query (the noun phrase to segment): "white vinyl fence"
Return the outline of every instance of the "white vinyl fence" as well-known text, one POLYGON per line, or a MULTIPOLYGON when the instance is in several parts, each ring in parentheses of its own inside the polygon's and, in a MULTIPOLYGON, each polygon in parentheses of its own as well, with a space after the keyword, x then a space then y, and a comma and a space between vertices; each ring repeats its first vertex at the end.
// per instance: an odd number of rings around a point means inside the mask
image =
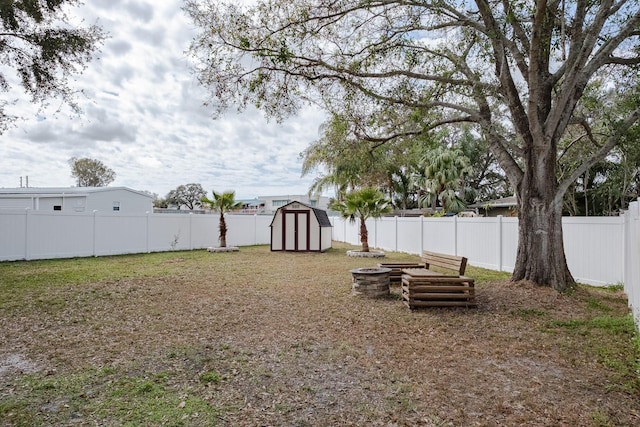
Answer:
MULTIPOLYGON (((384 250, 409 253, 419 255, 424 250, 439 252, 467 257, 470 265, 501 271, 512 272, 515 265, 518 237, 518 218, 495 217, 483 218, 444 217, 437 218, 427 217, 408 218, 396 217, 384 217, 367 221, 370 246, 384 250)), ((625 222, 623 217, 564 217, 563 228, 566 256, 571 271, 578 282, 599 286, 624 283, 624 230, 625 222)), ((334 240, 360 245, 359 224, 332 217, 334 240)))
MULTIPOLYGON (((59 212, 24 210, 4 210, 0 211, 0 261, 63 258, 181 250, 201 249, 218 245, 219 215, 186 214, 128 214, 120 212, 59 212)), ((226 215, 228 224, 227 245, 232 246, 244 246, 270 243, 270 228, 271 216, 247 215, 226 215)))
MULTIPOLYGON (((46 259, 199 249, 218 245, 218 215, 178 214, 128 214, 120 212, 61 212, 0 209, 0 261, 46 259)), ((502 271, 512 272, 515 264, 518 236, 518 221, 514 218, 464 218, 452 217, 434 218, 420 217, 414 218, 387 217, 367 221, 370 245, 376 248, 419 255, 424 250, 467 256, 471 265, 502 271)), ((640 322, 640 203, 634 201, 627 212, 619 217, 564 217, 563 222, 565 250, 570 270, 578 282, 599 286, 623 283, 637 322, 640 322)), ((270 243, 270 224, 273 216, 253 215, 226 215, 228 226, 227 244, 231 246, 244 246, 270 243)), ((332 216, 333 240, 359 245, 359 225, 332 216)))

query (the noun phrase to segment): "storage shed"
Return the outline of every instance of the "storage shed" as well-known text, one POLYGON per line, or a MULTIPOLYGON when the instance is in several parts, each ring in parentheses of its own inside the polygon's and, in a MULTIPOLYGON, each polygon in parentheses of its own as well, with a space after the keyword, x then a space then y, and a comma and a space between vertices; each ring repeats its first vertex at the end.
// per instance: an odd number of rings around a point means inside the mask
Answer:
POLYGON ((331 247, 332 239, 332 225, 325 210, 311 207, 296 200, 277 209, 270 226, 271 230, 271 251, 322 252, 331 247))

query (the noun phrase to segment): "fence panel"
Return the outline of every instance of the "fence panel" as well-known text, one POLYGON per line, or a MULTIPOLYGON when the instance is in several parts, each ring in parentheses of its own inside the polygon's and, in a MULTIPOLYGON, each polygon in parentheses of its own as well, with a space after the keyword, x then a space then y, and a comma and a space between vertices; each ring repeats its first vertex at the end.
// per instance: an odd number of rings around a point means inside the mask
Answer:
POLYGON ((346 235, 346 222, 339 218, 334 216, 335 217, 329 217, 330 221, 332 225, 332 240, 337 241, 343 242, 347 242, 346 235))
POLYGON ((94 253, 93 239, 94 239, 93 215, 73 212, 58 212, 54 214, 37 211, 30 211, 27 216, 26 230, 27 236, 27 248, 26 259, 64 258, 90 256, 94 253))
POLYGON ((518 219, 511 217, 501 217, 501 246, 499 263, 501 268, 498 270, 502 271, 513 272, 515 267, 518 243, 519 238, 518 219))
POLYGON ((488 218, 457 218, 457 255, 467 257, 473 265, 489 269, 500 270, 501 232, 501 217, 492 217, 488 218))
POLYGON ((623 234, 624 230, 624 219, 620 217, 564 217, 563 222, 563 231, 565 251, 568 266, 577 282, 600 286, 614 284, 623 282, 624 246, 623 234))
POLYGON ((0 261, 14 260, 21 259, 25 259, 27 255, 27 236, 26 229, 27 217, 31 211, 27 210, 16 210, 2 209, 0 219, 0 261))
MULTIPOLYGON (((355 221, 353 222, 339 218, 337 220, 340 225, 341 222, 341 226, 344 231, 343 234, 345 239, 341 241, 347 242, 354 245, 361 245, 359 229, 360 225, 359 221, 355 221)), ((375 224, 373 224, 373 220, 370 220, 366 223, 370 224, 372 228, 375 224)), ((371 244, 375 246, 375 243, 371 244)), ((368 230, 370 226, 368 225, 368 230)))
POLYGON ((640 326, 640 203, 637 201, 630 204, 629 209, 624 215, 625 235, 624 243, 625 249, 624 272, 624 285, 625 291, 628 297, 628 302, 632 309, 636 325, 640 326))
POLYGON ((423 245, 422 238, 422 219, 419 217, 406 217, 404 218, 397 218, 397 237, 396 241, 397 251, 412 254, 421 254, 423 245))
MULTIPOLYGON (((227 246, 247 246, 259 244, 270 244, 270 225, 272 220, 272 216, 264 215, 226 215, 225 218, 228 225, 227 246)), ((217 238, 218 234, 216 234, 216 245, 219 243, 217 238)))
POLYGON ((218 239, 219 231, 218 227, 219 219, 216 215, 205 215, 195 214, 190 216, 191 218, 191 235, 190 239, 191 249, 202 249, 218 245, 218 239))
POLYGON ((456 247, 457 243, 456 232, 456 217, 452 217, 428 218, 422 218, 423 223, 422 236, 423 246, 422 250, 426 250, 443 253, 453 254, 457 253, 456 247))
POLYGON ((371 219, 367 221, 367 227, 369 231, 369 244, 371 248, 379 248, 391 251, 396 251, 397 249, 398 234, 397 223, 397 217, 385 217, 378 219, 371 219))
MULTIPOLYGON (((176 250, 187 250, 197 248, 199 246, 194 246, 192 237, 194 233, 192 229, 193 214, 166 214, 149 214, 147 218, 148 222, 148 243, 147 252, 154 252, 176 250)), ((196 215, 200 217, 205 215, 196 215)))
MULTIPOLYGON (((148 214, 125 214, 118 212, 95 212, 95 228, 94 232, 95 240, 95 250, 92 255, 98 256, 124 254, 127 253, 141 253, 148 252, 148 244, 147 239, 148 233, 147 226, 148 214)), ((88 215, 85 219, 89 219, 88 215)))

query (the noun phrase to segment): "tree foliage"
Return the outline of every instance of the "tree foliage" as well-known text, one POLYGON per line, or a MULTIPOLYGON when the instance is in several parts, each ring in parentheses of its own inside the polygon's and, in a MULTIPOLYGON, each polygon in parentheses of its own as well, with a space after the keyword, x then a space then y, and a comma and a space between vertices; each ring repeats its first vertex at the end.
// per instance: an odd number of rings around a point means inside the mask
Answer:
MULTIPOLYGON (((589 168, 570 185, 564 199, 564 211, 570 215, 616 215, 640 195, 640 149, 638 142, 640 135, 640 128, 634 126, 622 135, 616 146, 608 153, 606 157, 589 168)), ((607 134, 612 119, 621 120, 637 107, 634 100, 630 105, 628 98, 625 103, 616 91, 604 88, 605 82, 597 79, 586 88, 582 105, 588 105, 588 109, 579 107, 578 113, 582 119, 580 123, 572 123, 559 144, 558 173, 561 180, 567 171, 572 171, 591 150, 602 145, 607 134)))
POLYGON ((436 207, 438 200, 445 211, 457 213, 463 210, 466 206, 463 196, 464 184, 464 175, 470 173, 469 160, 461 150, 457 149, 440 146, 427 152, 423 159, 423 163, 425 167, 425 178, 424 182, 425 192, 422 199, 423 204, 431 205, 432 209, 436 207))
POLYGON ((381 144, 369 140, 359 132, 352 118, 343 114, 334 114, 320 128, 321 137, 300 154, 303 159, 302 176, 318 171, 319 175, 311 186, 311 192, 319 192, 332 187, 340 200, 347 193, 361 187, 376 187, 386 192, 391 199, 398 197, 398 206, 406 207, 412 191, 412 175, 419 159, 416 140, 398 139, 392 144, 381 144))
POLYGON ((334 112, 355 111, 362 122, 392 109, 397 117, 410 117, 418 111, 423 120, 408 121, 404 127, 390 126, 379 120, 369 129, 368 140, 381 142, 429 131, 440 126, 469 123, 481 134, 516 193, 519 205, 519 244, 513 280, 526 279, 564 291, 574 283, 567 266, 562 239, 562 211, 564 195, 575 180, 600 161, 639 123, 640 109, 637 72, 640 61, 640 8, 637 0, 600 1, 568 0, 504 1, 500 0, 374 1, 339 1, 294 2, 282 0, 260 1, 248 8, 211 0, 187 0, 185 8, 201 31, 195 38, 191 48, 199 81, 210 90, 209 102, 220 112, 234 104, 241 109, 252 103, 270 115, 280 119, 298 111, 303 102, 317 102, 334 112), (604 118, 600 143, 589 150, 583 159, 559 178, 557 162, 559 143, 573 123, 589 132, 589 122, 582 113, 592 111, 585 91, 591 82, 601 79, 615 92, 615 104, 629 106, 624 115, 614 114, 604 118))
POLYGON ((100 161, 96 159, 86 158, 78 158, 74 157, 68 160, 71 167, 71 176, 75 178, 78 187, 102 187, 107 186, 115 180, 116 173, 100 161))
MULTIPOLYGON (((0 72, 0 90, 9 93, 16 79, 7 72, 15 72, 18 81, 33 103, 44 104, 51 98, 58 98, 68 105, 75 111, 79 111, 75 98, 75 92, 70 83, 71 77, 81 72, 91 59, 105 37, 101 29, 95 25, 79 28, 72 27, 64 11, 66 7, 80 4, 75 0, 26 0, 22 1, 6 0, 0 2, 0 63, 4 67, 0 72)), ((6 109, 11 102, 5 99, 0 102, 0 134, 14 118, 6 109)))
POLYGON ((190 210, 192 210, 202 206, 202 198, 207 195, 201 184, 195 183, 189 183, 191 184, 181 185, 170 191, 165 198, 168 203, 174 205, 179 209, 184 206, 190 210))
POLYGON ((160 208, 164 209, 168 208, 170 203, 165 196, 165 198, 160 197, 157 193, 153 193, 152 196, 153 196, 152 201, 154 209, 155 208, 160 208))
POLYGON ((204 195, 201 200, 203 204, 207 205, 212 209, 217 211, 220 213, 219 226, 219 239, 220 247, 227 247, 226 236, 228 230, 226 225, 225 214, 226 213, 242 207, 242 201, 235 201, 235 191, 225 191, 221 193, 212 190, 213 197, 211 200, 204 195))

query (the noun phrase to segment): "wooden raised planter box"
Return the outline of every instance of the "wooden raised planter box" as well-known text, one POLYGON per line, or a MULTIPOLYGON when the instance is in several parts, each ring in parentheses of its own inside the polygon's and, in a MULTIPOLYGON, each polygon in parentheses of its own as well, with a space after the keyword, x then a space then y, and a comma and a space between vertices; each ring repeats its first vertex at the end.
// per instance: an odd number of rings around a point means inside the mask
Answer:
POLYGON ((464 276, 448 276, 418 277, 405 273, 402 277, 402 295, 404 303, 411 309, 422 307, 451 306, 476 307, 474 280, 464 276))
POLYGON ((426 268, 403 268, 401 278, 401 290, 404 303, 411 309, 422 307, 478 307, 475 298, 475 280, 463 275, 466 268, 467 258, 454 256, 425 251, 422 258, 426 268), (440 271, 433 271, 428 268, 432 266, 438 267, 440 271))

